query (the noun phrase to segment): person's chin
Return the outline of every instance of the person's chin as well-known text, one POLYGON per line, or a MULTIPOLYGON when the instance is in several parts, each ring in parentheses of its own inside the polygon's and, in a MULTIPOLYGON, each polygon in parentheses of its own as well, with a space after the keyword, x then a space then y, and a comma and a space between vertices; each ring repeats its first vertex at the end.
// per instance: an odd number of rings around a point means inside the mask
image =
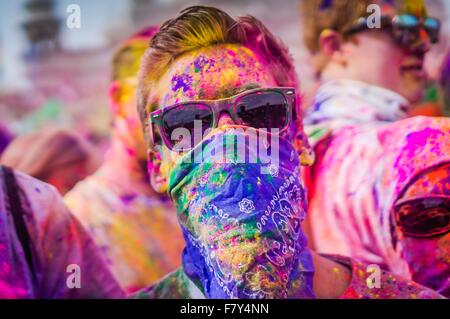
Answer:
POLYGON ((411 104, 419 103, 422 99, 424 95, 425 86, 425 82, 421 81, 416 81, 412 82, 410 81, 401 88, 403 89, 398 91, 398 93, 408 100, 411 104))

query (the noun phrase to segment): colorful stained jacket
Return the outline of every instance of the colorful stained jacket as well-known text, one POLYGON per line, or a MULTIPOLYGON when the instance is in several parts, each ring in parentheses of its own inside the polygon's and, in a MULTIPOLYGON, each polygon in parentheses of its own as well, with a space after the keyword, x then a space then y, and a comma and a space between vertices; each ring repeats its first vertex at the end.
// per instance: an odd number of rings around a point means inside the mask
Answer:
MULTIPOLYGON (((444 298, 432 290, 384 270, 380 271, 379 286, 370 286, 366 283, 369 275, 367 271, 368 264, 345 257, 334 255, 323 256, 343 265, 351 270, 352 278, 348 287, 338 299, 439 299, 444 298)), ((133 297, 139 299, 205 299, 203 292, 186 274, 181 267, 180 269, 168 275, 155 285, 136 293, 133 297)))
POLYGON ((392 215, 393 207, 410 184, 413 179, 430 168, 450 162, 450 120, 443 118, 417 117, 406 119, 401 97, 395 98, 395 93, 350 81, 344 81, 345 85, 334 83, 330 86, 324 85, 319 91, 315 103, 306 121, 306 126, 316 151, 316 162, 306 175, 310 201, 308 218, 311 231, 310 236, 318 253, 338 254, 349 256, 390 269, 393 272, 406 278, 411 278, 411 273, 407 264, 402 257, 403 252, 401 243, 396 241, 392 215), (375 96, 379 96, 378 101, 373 100, 375 96))
POLYGON ((128 292, 136 291, 153 283, 180 266, 181 262, 180 258, 184 243, 175 212, 169 202, 165 202, 157 198, 138 193, 129 185, 133 185, 133 178, 131 174, 120 174, 121 178, 103 173, 101 169, 91 176, 76 185, 64 198, 66 204, 87 230, 101 250, 111 270, 123 288, 128 292))
POLYGON ((21 173, 15 172, 15 177, 22 210, 23 221, 29 237, 29 246, 25 249, 20 238, 11 207, 6 185, 3 181, 4 173, 0 168, 0 236, 0 298, 121 298, 126 296, 110 272, 104 260, 91 238, 64 205, 62 199, 54 187, 21 173), (31 252, 31 259, 27 259, 26 251, 31 252))

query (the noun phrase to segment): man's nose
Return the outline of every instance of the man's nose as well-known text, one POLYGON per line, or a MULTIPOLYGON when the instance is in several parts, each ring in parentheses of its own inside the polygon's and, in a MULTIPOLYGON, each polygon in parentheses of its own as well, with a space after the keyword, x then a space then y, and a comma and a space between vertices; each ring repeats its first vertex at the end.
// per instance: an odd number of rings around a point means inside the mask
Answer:
POLYGON ((233 120, 229 114, 225 112, 222 112, 219 116, 218 127, 219 127, 227 125, 233 125, 235 124, 233 120))
POLYGON ((417 41, 413 44, 411 48, 413 52, 422 53, 427 53, 431 48, 431 40, 428 34, 424 28, 420 28, 419 31, 419 35, 417 41))

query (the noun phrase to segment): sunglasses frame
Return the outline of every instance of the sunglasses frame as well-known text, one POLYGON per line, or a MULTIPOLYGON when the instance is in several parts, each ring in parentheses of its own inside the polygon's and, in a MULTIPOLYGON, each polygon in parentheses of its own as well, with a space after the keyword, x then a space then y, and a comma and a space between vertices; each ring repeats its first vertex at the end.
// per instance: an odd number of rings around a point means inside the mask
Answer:
MULTIPOLYGON (((431 43, 435 44, 439 42, 439 38, 441 29, 441 23, 439 19, 432 17, 419 18, 413 15, 409 14, 402 14, 400 15, 396 15, 392 17, 388 15, 383 15, 381 18, 381 28, 390 28, 391 34, 396 40, 401 45, 412 45, 404 43, 398 39, 401 37, 395 36, 393 30, 396 26, 399 30, 400 28, 397 22, 401 16, 405 16, 407 15, 415 17, 419 21, 417 28, 421 27, 428 31, 428 29, 424 22, 428 19, 433 19, 438 24, 438 28, 436 30, 437 38, 432 38, 429 32, 426 32, 430 38, 431 43)), ((366 17, 361 17, 357 19, 354 25, 351 26, 343 32, 347 35, 352 35, 356 33, 374 29, 368 28, 367 24, 368 18, 366 17)))
POLYGON ((411 198, 400 201, 395 205, 393 210, 394 214, 395 227, 404 235, 409 237, 418 238, 429 238, 444 235, 450 231, 450 222, 448 225, 437 232, 422 234, 413 233, 408 231, 402 226, 400 221, 401 217, 400 217, 398 212, 402 206, 409 205, 413 205, 417 206, 423 204, 423 201, 427 200, 431 200, 435 199, 444 201, 445 207, 450 207, 450 197, 442 195, 434 195, 429 197, 419 197, 411 198))
POLYGON ((169 137, 164 128, 164 117, 168 112, 183 106, 190 105, 200 105, 208 107, 210 110, 213 118, 209 128, 217 128, 220 116, 221 113, 226 112, 233 120, 238 125, 245 125, 237 114, 237 108, 239 100, 250 95, 261 93, 274 92, 283 96, 286 102, 286 106, 287 118, 284 127, 280 130, 278 134, 285 132, 289 127, 296 113, 296 90, 292 87, 276 87, 272 88, 257 88, 248 90, 227 98, 212 100, 196 100, 177 103, 162 109, 159 109, 150 113, 149 118, 150 140, 154 146, 160 143, 157 141, 155 132, 157 128, 160 137, 169 150, 173 150, 174 147, 169 137))

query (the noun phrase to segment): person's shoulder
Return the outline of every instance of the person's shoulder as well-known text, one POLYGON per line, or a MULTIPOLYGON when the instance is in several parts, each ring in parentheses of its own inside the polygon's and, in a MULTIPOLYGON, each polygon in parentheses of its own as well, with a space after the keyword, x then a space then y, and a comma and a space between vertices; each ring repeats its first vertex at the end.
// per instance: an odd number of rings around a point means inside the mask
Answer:
POLYGON ((14 170, 14 175, 17 182, 18 187, 29 195, 31 195, 34 193, 39 194, 43 197, 48 196, 53 196, 58 193, 55 187, 51 185, 19 171, 14 170))
POLYGON ((91 175, 80 181, 64 196, 65 200, 68 199, 80 199, 92 196, 93 194, 95 195, 100 189, 100 192, 102 188, 98 186, 98 178, 95 173, 91 175))
POLYGON ((133 299, 189 299, 190 295, 182 268, 180 268, 165 276, 152 286, 143 289, 130 296, 133 299))
POLYGON ((112 206, 116 201, 113 195, 109 189, 103 182, 100 176, 95 173, 94 174, 77 183, 64 197, 64 201, 65 203, 75 216, 82 219, 87 218, 91 215, 91 211, 94 210, 97 212, 102 211, 108 211, 108 207, 112 206), (85 205, 86 201, 90 203, 90 205, 85 205))
POLYGON ((30 208, 34 213, 34 215, 45 215, 53 211, 62 201, 62 197, 54 186, 39 180, 24 173, 16 171, 13 172, 16 180, 19 191, 22 195, 22 204, 24 209, 30 208))
POLYGON ((417 143, 417 141, 426 137, 425 141, 430 139, 435 140, 440 138, 444 139, 448 139, 450 132, 450 118, 440 117, 419 116, 416 116, 389 123, 378 128, 378 134, 381 140, 386 139, 386 145, 396 141, 393 145, 413 143, 417 143))
POLYGON ((379 265, 373 264, 367 264, 357 260, 341 256, 333 256, 329 255, 326 257, 351 268, 352 274, 352 278, 348 287, 339 299, 443 299, 444 297, 438 293, 417 283, 383 269, 379 265))

